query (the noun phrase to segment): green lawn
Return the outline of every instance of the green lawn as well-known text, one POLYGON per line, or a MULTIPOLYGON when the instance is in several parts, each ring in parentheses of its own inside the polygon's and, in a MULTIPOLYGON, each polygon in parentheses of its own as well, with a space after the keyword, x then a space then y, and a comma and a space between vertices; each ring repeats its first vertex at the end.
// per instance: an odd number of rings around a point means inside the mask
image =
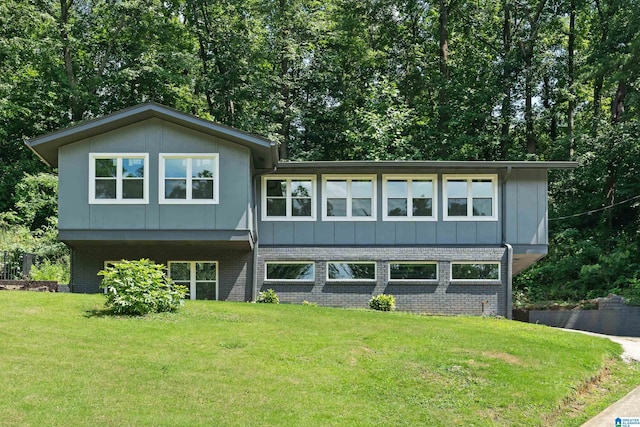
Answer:
POLYGON ((490 318, 438 317, 302 306, 237 303, 189 302, 176 314, 155 315, 142 318, 99 316, 103 301, 102 295, 54 294, 0 291, 0 425, 7 426, 198 426, 327 426, 334 425, 481 426, 580 425, 587 414, 595 413, 608 401, 622 395, 640 381, 639 367, 614 361, 621 349, 610 341, 538 326, 490 318), (602 372, 606 365, 610 372, 601 388, 615 391, 590 400, 585 408, 578 404, 585 396, 577 392, 585 382, 602 372), (570 413, 565 407, 579 407, 570 413))

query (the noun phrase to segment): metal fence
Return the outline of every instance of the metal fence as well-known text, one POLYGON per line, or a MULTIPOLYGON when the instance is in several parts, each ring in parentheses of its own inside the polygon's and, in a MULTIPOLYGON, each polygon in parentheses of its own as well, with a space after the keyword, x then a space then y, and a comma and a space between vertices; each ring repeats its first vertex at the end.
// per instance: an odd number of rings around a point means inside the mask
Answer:
POLYGON ((0 280, 20 280, 29 277, 31 268, 35 262, 36 254, 4 251, 0 253, 0 280))

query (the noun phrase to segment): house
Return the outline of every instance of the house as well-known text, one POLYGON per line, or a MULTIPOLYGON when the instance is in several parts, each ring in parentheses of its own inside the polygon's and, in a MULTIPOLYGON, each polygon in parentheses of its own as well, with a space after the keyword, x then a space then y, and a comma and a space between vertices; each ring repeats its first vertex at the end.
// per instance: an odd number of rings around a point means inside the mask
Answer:
POLYGON ((27 141, 27 145, 59 174, 59 239, 71 247, 71 287, 74 292, 100 292, 98 271, 117 260, 147 258, 166 265, 173 280, 190 287, 190 298, 241 301, 254 301, 258 292, 273 287, 283 302, 300 303, 305 300, 323 305, 346 307, 365 307, 373 294, 388 293, 395 295, 399 309, 431 313, 511 316, 511 277, 547 254, 547 169, 576 167, 574 162, 404 161, 343 161, 279 162, 276 144, 271 141, 149 102, 27 141))

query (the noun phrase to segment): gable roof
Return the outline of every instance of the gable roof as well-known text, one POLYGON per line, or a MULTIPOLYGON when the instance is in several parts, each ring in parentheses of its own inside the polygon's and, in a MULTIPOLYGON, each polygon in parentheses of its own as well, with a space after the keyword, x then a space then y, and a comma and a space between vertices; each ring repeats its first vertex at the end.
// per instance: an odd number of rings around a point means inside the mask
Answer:
POLYGON ((249 148, 251 151, 255 167, 259 169, 269 169, 274 167, 278 161, 277 143, 267 139, 185 113, 153 102, 149 102, 118 111, 111 114, 87 121, 25 141, 26 145, 40 157, 44 162, 53 167, 58 167, 58 149, 63 146, 135 123, 152 118, 158 118, 187 128, 230 141, 249 148))

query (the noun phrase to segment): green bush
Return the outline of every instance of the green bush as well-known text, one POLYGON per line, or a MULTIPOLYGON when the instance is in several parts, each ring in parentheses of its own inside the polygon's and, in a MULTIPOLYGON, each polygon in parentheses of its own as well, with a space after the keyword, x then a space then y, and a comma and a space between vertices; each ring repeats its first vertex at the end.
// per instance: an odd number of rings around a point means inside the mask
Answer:
POLYGON ((57 262, 52 262, 46 259, 38 265, 31 266, 30 277, 32 280, 55 281, 61 284, 69 284, 69 264, 61 261, 57 262))
POLYGON ((276 292, 272 289, 269 289, 265 291, 261 291, 258 296, 256 302, 260 303, 264 303, 279 304, 279 298, 276 292))
POLYGON ((369 303, 369 307, 375 310, 382 311, 393 311, 396 307, 396 303, 394 295, 380 294, 379 295, 372 297, 369 303))
POLYGON ((172 280, 166 276, 163 265, 154 263, 145 258, 138 261, 122 261, 99 272, 98 275, 103 276, 101 287, 106 290, 106 300, 105 305, 113 314, 141 315, 152 313, 175 311, 182 305, 187 291, 186 287, 174 284, 172 280))

